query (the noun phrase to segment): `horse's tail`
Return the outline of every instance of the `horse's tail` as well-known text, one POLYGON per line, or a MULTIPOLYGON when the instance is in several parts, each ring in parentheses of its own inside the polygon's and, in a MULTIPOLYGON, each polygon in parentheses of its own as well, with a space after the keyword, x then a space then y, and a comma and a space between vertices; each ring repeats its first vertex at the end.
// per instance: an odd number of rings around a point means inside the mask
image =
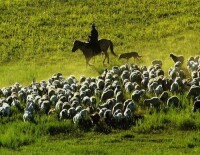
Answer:
POLYGON ((111 53, 115 56, 117 56, 114 52, 113 48, 113 44, 111 40, 110 41, 110 49, 111 53))

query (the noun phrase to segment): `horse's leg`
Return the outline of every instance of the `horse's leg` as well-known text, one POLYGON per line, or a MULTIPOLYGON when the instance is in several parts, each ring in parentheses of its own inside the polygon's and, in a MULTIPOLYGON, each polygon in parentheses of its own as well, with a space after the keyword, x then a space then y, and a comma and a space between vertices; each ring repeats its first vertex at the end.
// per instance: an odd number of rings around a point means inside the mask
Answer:
POLYGON ((105 57, 104 56, 103 64, 105 64, 105 63, 106 58, 109 65, 109 56, 107 52, 108 51, 104 51, 105 57))
POLYGON ((107 61, 109 65, 109 54, 107 52, 107 61))
POLYGON ((86 68, 89 64, 89 62, 87 58, 86 61, 86 68))
POLYGON ((107 51, 103 52, 105 53, 105 58, 107 58, 107 62, 109 65, 109 55, 107 51))
POLYGON ((91 57, 87 59, 87 62, 90 67, 91 65, 93 65, 88 62, 90 61, 92 57, 91 57))
POLYGON ((90 65, 89 62, 91 58, 86 58, 86 66, 90 65))

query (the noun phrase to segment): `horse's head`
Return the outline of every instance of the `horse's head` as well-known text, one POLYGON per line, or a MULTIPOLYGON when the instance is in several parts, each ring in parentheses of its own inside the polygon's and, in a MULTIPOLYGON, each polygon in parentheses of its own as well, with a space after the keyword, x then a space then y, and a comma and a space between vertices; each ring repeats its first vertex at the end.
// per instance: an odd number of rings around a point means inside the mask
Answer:
POLYGON ((72 49, 72 52, 74 52, 78 49, 77 42, 78 41, 74 41, 72 49))
POLYGON ((81 44, 81 42, 77 40, 75 40, 73 44, 72 52, 74 52, 80 48, 81 44))

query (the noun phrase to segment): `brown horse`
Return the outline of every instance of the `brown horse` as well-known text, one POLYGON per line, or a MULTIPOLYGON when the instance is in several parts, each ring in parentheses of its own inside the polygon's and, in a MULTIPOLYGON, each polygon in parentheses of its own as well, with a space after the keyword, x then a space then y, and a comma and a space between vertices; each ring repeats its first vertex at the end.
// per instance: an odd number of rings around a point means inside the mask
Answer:
MULTIPOLYGON (((79 49, 82 51, 85 57, 86 61, 86 65, 90 65, 89 62, 91 58, 99 54, 101 54, 101 52, 99 53, 94 53, 92 49, 88 47, 88 45, 89 43, 78 41, 80 40, 75 40, 73 44, 72 52, 74 52, 79 49)), ((110 46, 111 53, 115 56, 118 56, 114 53, 113 48, 113 44, 111 40, 104 39, 100 39, 99 42, 100 47, 102 52, 105 54, 105 58, 104 58, 103 63, 104 65, 106 58, 107 60, 108 65, 109 63, 109 55, 107 51, 110 46)))

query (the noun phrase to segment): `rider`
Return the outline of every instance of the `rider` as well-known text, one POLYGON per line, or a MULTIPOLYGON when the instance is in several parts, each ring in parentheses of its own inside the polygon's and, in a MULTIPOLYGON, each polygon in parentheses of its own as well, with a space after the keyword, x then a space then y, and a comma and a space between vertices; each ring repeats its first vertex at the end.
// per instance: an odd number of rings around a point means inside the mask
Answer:
POLYGON ((92 23, 91 27, 92 31, 91 29, 91 35, 89 37, 89 45, 92 49, 94 53, 100 53, 101 51, 100 46, 98 40, 98 32, 95 27, 95 25, 96 24, 92 23))

